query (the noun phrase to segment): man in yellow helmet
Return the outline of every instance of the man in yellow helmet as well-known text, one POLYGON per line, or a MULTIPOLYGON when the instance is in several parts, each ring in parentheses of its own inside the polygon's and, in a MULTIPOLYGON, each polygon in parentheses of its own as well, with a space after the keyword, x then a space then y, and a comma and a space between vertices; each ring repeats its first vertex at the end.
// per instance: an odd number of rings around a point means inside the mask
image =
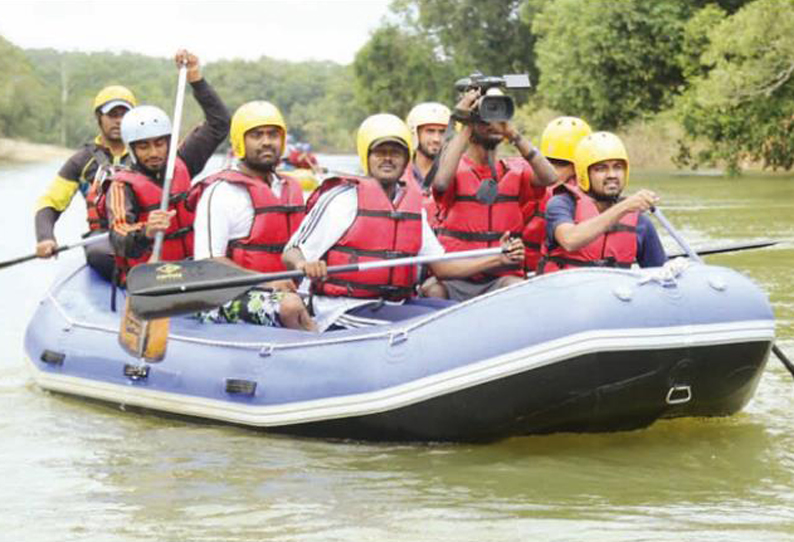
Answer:
POLYGON ((567 268, 600 266, 627 268, 636 263, 643 267, 662 266, 667 259, 653 224, 644 212, 652 208, 659 199, 654 192, 644 189, 626 198, 621 196, 629 181, 629 158, 622 141, 614 134, 607 132, 597 132, 584 137, 577 145, 574 155, 574 162, 578 187, 565 183, 558 186, 547 207, 547 235, 538 272, 543 273, 567 268))
MULTIPOLYGON (((554 168, 558 178, 558 183, 565 183, 576 184, 576 177, 574 163, 574 152, 580 140, 593 131, 583 119, 567 116, 552 119, 548 124, 541 135, 540 151, 554 168)), ((525 270, 535 272, 541 256, 541 249, 546 232, 545 212, 548 202, 553 194, 553 187, 547 187, 542 197, 529 200, 522 209, 524 216, 524 226, 522 237, 525 247, 525 270)))
MULTIPOLYGON (((137 105, 136 98, 130 90, 123 86, 113 85, 101 89, 93 101, 93 109, 100 132, 92 142, 85 145, 65 162, 45 193, 39 198, 35 218, 36 240, 36 254, 43 259, 52 256, 58 245, 54 233, 54 227, 61 213, 67 208, 78 191, 84 196, 86 202, 88 227, 91 232, 99 233, 107 230, 108 226, 106 218, 98 213, 96 204, 99 186, 109 175, 113 168, 129 164, 129 156, 120 134, 121 121, 127 111, 137 105)), ((113 273, 113 252, 108 241, 86 246, 87 262, 108 280, 113 273)))
MULTIPOLYGON (((433 180, 433 189, 444 221, 436 231, 441 242, 448 251, 460 251, 494 246, 506 231, 520 239, 524 225, 523 207, 528 201, 542 197, 546 187, 554 183, 557 178, 553 168, 542 154, 518 132, 511 122, 485 122, 475 116, 473 120, 467 121, 441 153, 438 172, 433 180), (518 160, 496 160, 496 149, 502 141, 509 141, 519 152, 521 156, 518 160)), ((444 288, 439 292, 433 285, 426 285, 427 295, 440 295, 461 301, 523 280, 526 271, 523 264, 501 268, 464 280, 452 280, 438 283, 444 288)), ((456 106, 456 116, 470 119, 481 101, 479 89, 466 92, 456 106)), ((488 94, 500 93, 498 88, 489 89, 488 94)))
MULTIPOLYGON (((440 255, 445 252, 429 226, 426 213, 422 208, 422 194, 417 184, 401 180, 409 159, 411 140, 410 132, 402 120, 392 114, 378 114, 365 119, 358 130, 357 147, 362 168, 368 177, 329 178, 310 197, 307 204, 308 213, 301 226, 289 242, 283 257, 288 268, 303 270, 311 281, 312 308, 321 330, 333 325, 343 327, 356 327, 380 322, 378 315, 384 304, 394 310, 431 310, 412 304, 399 305, 414 296, 417 266, 411 266, 327 275, 327 266, 419 255, 440 255), (362 314, 374 306, 379 308, 371 314, 362 314)), ((506 236, 502 240, 506 253, 496 256, 475 259, 430 263, 430 267, 437 276, 445 278, 465 277, 490 269, 523 260, 523 248, 519 240, 509 241, 506 236)))
MULTIPOLYGON (((297 229, 305 213, 303 193, 299 182, 295 179, 277 174, 276 170, 285 148, 286 126, 280 111, 270 102, 254 101, 242 105, 232 117, 230 134, 232 149, 237 161, 235 166, 213 174, 192 187, 188 200, 189 207, 196 207, 194 259, 216 258, 243 268, 263 273, 285 271, 281 256, 287 241, 297 229)), ((298 295, 293 280, 282 280, 264 284, 214 310, 200 314, 203 320, 218 322, 245 322, 315 331, 315 325, 298 295)))

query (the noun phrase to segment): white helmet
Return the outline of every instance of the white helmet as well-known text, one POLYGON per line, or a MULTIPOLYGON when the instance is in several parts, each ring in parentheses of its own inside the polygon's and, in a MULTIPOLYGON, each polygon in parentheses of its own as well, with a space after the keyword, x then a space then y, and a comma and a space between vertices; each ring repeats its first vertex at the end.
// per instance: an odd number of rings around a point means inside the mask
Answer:
POLYGON ((433 102, 426 102, 415 105, 407 116, 406 121, 412 137, 412 149, 414 150, 418 147, 419 141, 418 129, 422 126, 430 124, 442 125, 446 126, 449 122, 451 113, 449 108, 441 103, 433 102))
MULTIPOLYGON (((131 143, 138 141, 170 135, 172 131, 172 127, 171 122, 168 116, 164 111, 157 107, 149 105, 144 105, 135 107, 125 114, 121 123, 121 138, 129 148, 131 143)), ((135 157, 134 152, 130 152, 131 159, 135 162, 135 157)))

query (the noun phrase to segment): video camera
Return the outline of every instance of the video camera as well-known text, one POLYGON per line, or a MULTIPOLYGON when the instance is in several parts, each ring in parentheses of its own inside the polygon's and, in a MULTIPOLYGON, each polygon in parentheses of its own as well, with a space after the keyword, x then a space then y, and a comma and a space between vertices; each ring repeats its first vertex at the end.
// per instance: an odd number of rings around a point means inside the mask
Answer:
POLYGON ((461 94, 473 89, 479 90, 482 97, 476 109, 472 111, 466 118, 462 118, 458 115, 454 115, 456 119, 462 122, 493 122, 508 121, 514 116, 515 106, 512 97, 501 94, 487 94, 488 90, 493 88, 524 89, 530 88, 529 74, 517 74, 500 76, 486 76, 479 72, 475 72, 469 76, 458 80, 454 86, 461 94))

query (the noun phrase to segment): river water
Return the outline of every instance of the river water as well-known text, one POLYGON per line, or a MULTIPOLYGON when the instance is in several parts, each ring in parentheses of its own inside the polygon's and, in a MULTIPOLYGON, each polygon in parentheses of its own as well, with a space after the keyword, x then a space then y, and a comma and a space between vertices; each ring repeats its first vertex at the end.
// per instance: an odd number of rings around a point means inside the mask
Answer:
MULTIPOLYGON (((771 358, 754 399, 743 412, 730 418, 665 421, 644 430, 596 435, 567 434, 517 438, 491 445, 380 445, 324 442, 272 436, 242 429, 142 415, 45 393, 33 385, 21 354, 25 324, 57 271, 59 262, 34 261, 0 271, 0 412, 0 540, 33 542, 72 541, 495 541, 538 540, 641 541, 794 541, 794 381, 777 360, 771 358)), ((737 180, 632 171, 631 187, 647 186, 660 192, 668 218, 694 246, 771 238, 782 242, 773 248, 709 257, 711 263, 733 267, 751 276, 769 293, 778 321, 778 344, 794 358, 794 292, 791 288, 794 249, 794 177, 749 175, 737 180)), ((33 251, 32 215, 35 200, 58 169, 58 162, 26 165, 0 165, 0 261, 33 251)), ((63 243, 76 239, 83 228, 84 209, 78 203, 63 216, 56 232, 63 243)), ((336 168, 352 163, 351 157, 337 159, 336 168)), ((61 259, 83 257, 76 250, 61 259)))

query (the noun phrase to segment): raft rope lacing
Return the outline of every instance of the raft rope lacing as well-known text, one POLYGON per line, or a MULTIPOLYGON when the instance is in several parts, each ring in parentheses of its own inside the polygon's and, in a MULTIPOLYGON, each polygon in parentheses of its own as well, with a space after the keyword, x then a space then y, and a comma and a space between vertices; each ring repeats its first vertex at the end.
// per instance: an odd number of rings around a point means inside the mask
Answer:
MULTIPOLYGON (((556 274, 548 274, 533 277, 527 281, 514 284, 479 296, 412 320, 409 324, 395 326, 387 330, 351 336, 320 338, 316 340, 295 342, 239 341, 220 340, 169 334, 168 340, 211 346, 219 346, 260 351, 261 356, 269 356, 276 350, 325 346, 386 338, 392 346, 407 341, 409 333, 457 311, 463 310, 474 304, 487 302, 490 298, 529 284, 542 283, 556 274)), ((639 279, 638 284, 658 283, 663 286, 672 284, 692 264, 684 258, 677 258, 652 271, 615 269, 583 268, 566 270, 565 273, 604 273, 626 275, 639 279)), ((47 292, 47 297, 67 324, 64 329, 80 328, 118 334, 118 328, 81 321, 71 317, 55 296, 55 292, 81 270, 81 266, 58 282, 47 292)))

